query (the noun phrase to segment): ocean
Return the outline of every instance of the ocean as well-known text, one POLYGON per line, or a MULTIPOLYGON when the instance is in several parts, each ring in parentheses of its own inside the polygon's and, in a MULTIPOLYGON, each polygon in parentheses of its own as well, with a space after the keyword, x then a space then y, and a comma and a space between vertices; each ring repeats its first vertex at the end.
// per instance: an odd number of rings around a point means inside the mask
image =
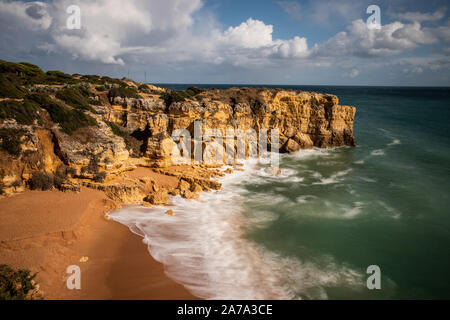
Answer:
MULTIPOLYGON (((450 88, 438 88, 296 86, 266 86, 330 93, 339 96, 340 104, 356 106, 357 110, 354 131, 358 147, 303 150, 293 155, 280 155, 281 175, 276 177, 266 174, 264 168, 269 165, 264 161, 250 160, 245 163, 245 171, 237 171, 222 178, 223 190, 201 194, 200 201, 190 201, 177 197, 173 198, 175 217, 163 214, 167 208, 131 206, 110 214, 113 219, 129 226, 132 231, 143 236, 153 257, 164 264, 167 274, 199 297, 213 299, 450 299, 450 125, 450 88), (381 289, 369 290, 366 285, 369 265, 378 265, 381 272, 381 289)), ((205 88, 225 88, 231 85, 196 85, 205 88)), ((186 89, 189 85, 163 85, 172 89, 186 89)))

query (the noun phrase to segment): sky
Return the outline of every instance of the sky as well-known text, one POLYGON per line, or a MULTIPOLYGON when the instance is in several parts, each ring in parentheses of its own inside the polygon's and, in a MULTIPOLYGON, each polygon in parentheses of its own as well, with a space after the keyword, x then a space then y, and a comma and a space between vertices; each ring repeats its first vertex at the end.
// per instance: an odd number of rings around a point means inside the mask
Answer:
POLYGON ((0 0, 0 59, 19 62, 25 61, 36 64, 45 70, 60 70, 67 73, 96 74, 121 78, 128 77, 140 82, 163 83, 313 85, 435 86, 450 86, 450 0, 334 0, 273 0, 78 0, 16 1, 0 0), (66 13, 71 4, 80 7, 80 29, 68 28, 68 22, 75 22, 73 12, 66 13), (371 4, 379 7, 378 29, 366 22, 375 13, 366 11, 371 4))

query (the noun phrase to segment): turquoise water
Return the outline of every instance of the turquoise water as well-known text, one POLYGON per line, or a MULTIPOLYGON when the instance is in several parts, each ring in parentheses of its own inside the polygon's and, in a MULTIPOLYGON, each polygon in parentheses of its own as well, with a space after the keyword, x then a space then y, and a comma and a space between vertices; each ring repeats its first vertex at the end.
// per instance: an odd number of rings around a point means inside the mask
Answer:
MULTIPOLYGON (((287 87, 336 94, 342 104, 356 106, 355 135, 359 146, 328 149, 315 149, 281 157, 280 166, 282 173, 280 178, 262 174, 265 164, 257 164, 232 180, 224 183, 224 190, 214 194, 203 194, 200 203, 186 203, 184 199, 174 199, 175 217, 148 213, 165 210, 160 208, 130 210, 115 219, 130 226, 132 230, 144 236, 152 255, 165 264, 167 273, 200 297, 213 298, 398 299, 450 299, 450 202, 448 196, 450 189, 450 137, 449 133, 450 107, 450 89, 435 88, 302 87, 287 87), (366 268, 377 264, 381 270, 381 290, 368 290, 366 286, 366 268)), ((183 89, 189 85, 165 85, 170 88, 183 89)), ((205 87, 227 87, 214 85, 205 87)))
POLYGON ((357 109, 355 133, 358 143, 358 148, 340 148, 329 152, 303 157, 284 157, 280 167, 295 170, 297 176, 304 179, 301 183, 269 181, 246 185, 250 198, 245 205, 251 211, 272 211, 278 216, 266 227, 248 231, 248 238, 284 256, 321 261, 324 256, 330 256, 338 263, 346 264, 363 273, 369 265, 376 264, 382 269, 382 290, 350 290, 344 287, 327 287, 328 298, 353 298, 450 298, 450 203, 449 199, 450 183, 450 145, 449 134, 450 98, 448 89, 337 88, 327 88, 323 91, 337 94, 342 104, 355 105, 357 109), (283 201, 270 205, 260 205, 250 197, 254 193, 277 197, 282 196, 283 201))

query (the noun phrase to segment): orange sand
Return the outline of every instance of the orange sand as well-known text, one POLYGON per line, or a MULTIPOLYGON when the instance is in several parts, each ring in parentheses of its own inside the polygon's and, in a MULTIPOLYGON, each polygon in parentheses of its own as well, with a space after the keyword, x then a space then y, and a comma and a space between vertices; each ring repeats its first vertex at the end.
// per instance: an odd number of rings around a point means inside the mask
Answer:
POLYGON ((101 191, 83 188, 80 193, 52 191, 29 191, 10 197, 0 199, 0 263, 5 263, 17 268, 27 268, 38 273, 37 279, 46 299, 196 299, 187 290, 164 275, 163 267, 150 256, 140 237, 131 233, 128 228, 111 220, 104 219, 104 213, 117 207, 117 203, 107 199, 101 191), (81 267, 81 290, 67 290, 66 285, 66 267, 73 264, 81 267), (80 257, 88 257, 88 261, 80 262, 80 257))

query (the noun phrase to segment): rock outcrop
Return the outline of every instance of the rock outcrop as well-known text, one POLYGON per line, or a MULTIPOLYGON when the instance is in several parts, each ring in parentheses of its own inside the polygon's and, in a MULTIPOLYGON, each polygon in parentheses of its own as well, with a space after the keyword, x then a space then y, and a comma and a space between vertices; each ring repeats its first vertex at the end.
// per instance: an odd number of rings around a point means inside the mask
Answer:
POLYGON ((153 98, 149 99, 116 99, 121 106, 113 106, 106 116, 109 120, 130 130, 147 130, 148 137, 147 141, 146 156, 160 165, 170 164, 170 154, 176 143, 170 137, 176 129, 186 129, 194 138, 194 120, 202 120, 202 134, 210 129, 219 130, 224 138, 228 129, 245 131, 252 128, 257 132, 262 129, 277 129, 279 133, 279 151, 284 152, 295 152, 301 149, 316 147, 355 146, 356 141, 353 135, 353 124, 356 107, 339 105, 338 99, 335 95, 290 90, 270 89, 263 89, 234 88, 226 90, 217 90, 207 91, 198 95, 195 100, 176 102, 165 108, 162 100, 153 98), (239 97, 239 101, 234 97, 239 97))
POLYGON ((226 90, 190 88, 185 91, 173 91, 130 81, 92 76, 65 76, 60 79, 43 73, 38 67, 27 64, 17 64, 0 61, 0 68, 14 77, 17 90, 0 99, 0 194, 20 192, 29 185, 35 172, 44 172, 52 177, 37 177, 35 183, 43 188, 52 183, 61 190, 79 190, 81 185, 103 190, 112 198, 125 202, 144 201, 154 204, 166 203, 169 193, 195 199, 201 191, 221 188, 220 184, 210 179, 215 166, 217 162, 237 165, 237 154, 240 141, 244 143, 244 156, 248 156, 263 140, 267 142, 268 150, 292 153, 314 147, 356 146, 356 142, 352 132, 356 107, 340 105, 336 95, 292 90, 261 88, 231 88, 226 90), (148 181, 117 181, 124 173, 140 166, 149 167, 178 179, 180 185, 164 190, 155 190, 148 181), (193 158, 199 153, 201 157, 190 163, 197 166, 194 172, 165 171, 163 169, 193 158))

